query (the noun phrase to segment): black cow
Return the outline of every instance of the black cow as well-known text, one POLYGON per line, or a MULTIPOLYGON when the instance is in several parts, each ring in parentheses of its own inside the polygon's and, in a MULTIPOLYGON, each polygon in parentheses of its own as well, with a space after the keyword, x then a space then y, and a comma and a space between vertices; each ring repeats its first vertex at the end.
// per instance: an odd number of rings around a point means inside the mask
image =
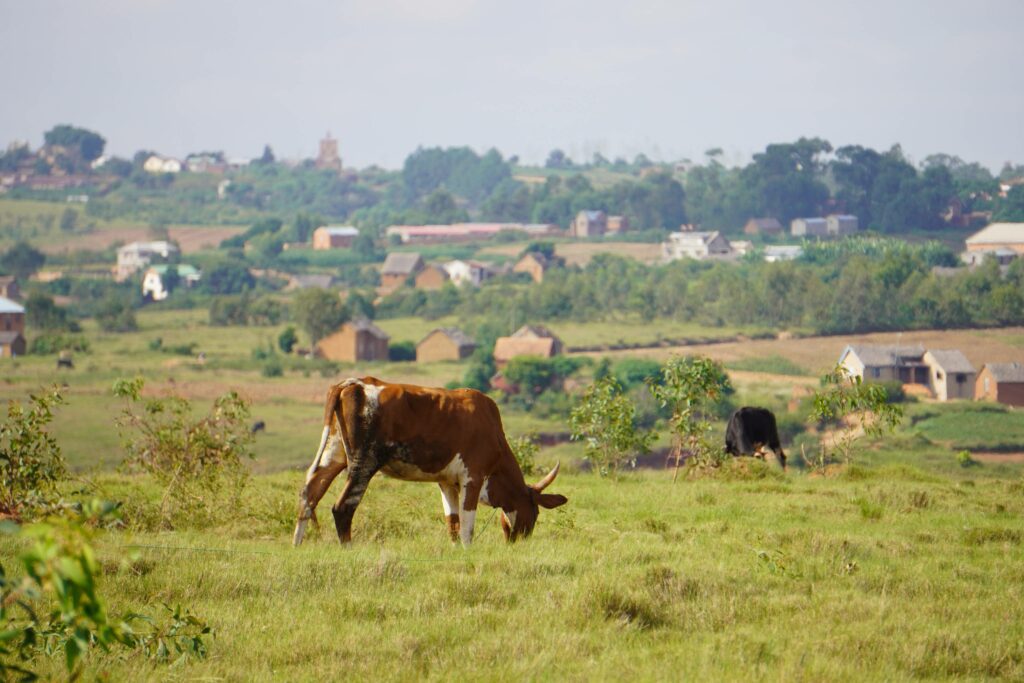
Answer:
POLYGON ((764 448, 770 449, 777 457, 781 466, 785 468, 786 457, 781 446, 774 414, 768 409, 757 407, 742 407, 734 412, 729 420, 725 437, 726 452, 734 456, 749 455, 764 457, 764 448))
POLYGON ((265 431, 265 421, 261 420, 256 420, 252 425, 250 430, 251 434, 255 434, 258 432, 265 431))

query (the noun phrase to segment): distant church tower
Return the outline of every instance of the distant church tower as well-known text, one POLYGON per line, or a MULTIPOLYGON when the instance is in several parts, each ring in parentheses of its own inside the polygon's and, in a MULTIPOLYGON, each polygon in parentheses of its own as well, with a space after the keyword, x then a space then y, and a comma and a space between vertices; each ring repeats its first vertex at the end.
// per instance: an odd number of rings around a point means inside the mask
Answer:
POLYGON ((320 140, 319 145, 319 153, 317 158, 315 164, 318 169, 324 169, 333 170, 340 173, 342 169, 342 161, 338 153, 338 144, 337 140, 332 138, 329 131, 325 138, 320 140))

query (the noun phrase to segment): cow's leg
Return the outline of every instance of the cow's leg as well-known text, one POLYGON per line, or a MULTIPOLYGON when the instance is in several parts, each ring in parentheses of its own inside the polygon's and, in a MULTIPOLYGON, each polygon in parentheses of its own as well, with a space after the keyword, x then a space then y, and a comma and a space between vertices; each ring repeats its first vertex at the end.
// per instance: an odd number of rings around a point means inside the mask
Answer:
POLYGON ((346 463, 331 462, 325 468, 311 469, 308 479, 300 494, 298 518, 292 543, 297 546, 302 542, 307 523, 311 518, 315 526, 319 528, 316 516, 316 507, 337 476, 346 469, 346 463))
POLYGON ((469 547, 472 541, 476 510, 482 485, 482 481, 470 479, 462 485, 460 505, 459 509, 460 535, 464 547, 469 547))
POLYGON ((369 465, 361 462, 358 466, 353 464, 349 469, 348 478, 344 488, 332 509, 339 540, 343 545, 351 541, 351 526, 354 513, 370 481, 379 468, 377 464, 369 465))
POLYGON ((453 543, 459 540, 460 527, 459 514, 459 489, 458 485, 445 482, 439 482, 439 486, 442 494, 442 503, 446 519, 451 540, 453 543))

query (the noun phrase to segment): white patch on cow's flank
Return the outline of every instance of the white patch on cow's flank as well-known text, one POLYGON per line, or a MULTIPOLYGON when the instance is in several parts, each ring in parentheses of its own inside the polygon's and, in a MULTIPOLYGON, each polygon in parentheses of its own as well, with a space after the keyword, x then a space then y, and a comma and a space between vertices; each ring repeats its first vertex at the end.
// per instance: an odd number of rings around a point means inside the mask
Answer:
POLYGON ((439 474, 439 480, 444 481, 448 481, 458 485, 464 488, 470 480, 469 471, 464 462, 460 453, 456 453, 452 459, 439 474))
POLYGON ((329 436, 323 449, 319 464, 319 468, 325 468, 333 461, 342 462, 335 457, 341 449, 343 442, 340 433, 336 432, 329 436))
POLYGON ((364 394, 366 401, 363 410, 363 415, 368 418, 377 412, 379 405, 379 398, 382 388, 382 386, 362 384, 364 394))

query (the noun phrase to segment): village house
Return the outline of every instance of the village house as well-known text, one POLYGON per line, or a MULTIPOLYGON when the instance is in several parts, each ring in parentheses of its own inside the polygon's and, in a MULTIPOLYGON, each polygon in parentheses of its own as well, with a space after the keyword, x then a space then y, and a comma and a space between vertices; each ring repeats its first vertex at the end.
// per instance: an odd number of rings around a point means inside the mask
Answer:
POLYGON ((776 236, 782 234, 784 228, 776 218, 750 218, 743 228, 746 235, 755 235, 776 236))
POLYGON ((20 287, 16 277, 17 276, 0 276, 0 296, 11 300, 21 299, 21 294, 20 287))
POLYGON ((928 366, 930 373, 930 387, 935 397, 941 401, 961 399, 972 400, 974 395, 977 371, 960 350, 927 350, 921 359, 928 366))
POLYGON ((386 291, 392 291, 403 285, 411 278, 424 268, 424 263, 419 253, 413 252, 392 252, 387 254, 385 261, 381 269, 381 287, 386 291))
POLYGON ((293 291, 305 289, 330 289, 334 282, 334 277, 329 274, 297 274, 289 276, 285 291, 293 291))
POLYGON ((549 257, 540 252, 526 252, 513 267, 512 271, 518 273, 528 273, 535 283, 541 283, 546 272, 553 268, 564 266, 564 260, 556 256, 549 257))
POLYGON ((388 360, 388 344, 390 337, 382 330, 367 319, 357 319, 344 324, 335 332, 317 342, 315 352, 316 356, 327 360, 343 362, 372 361, 388 360))
POLYGON ((833 236, 845 236, 857 233, 859 229, 859 222, 857 217, 852 215, 847 215, 833 214, 826 218, 826 233, 833 236))
POLYGON ((315 168, 322 170, 331 170, 340 174, 342 170, 342 160, 339 154, 338 147, 338 141, 331 136, 329 131, 325 137, 319 141, 319 146, 318 155, 315 161, 315 168))
POLYGON ((580 211, 572 222, 570 229, 570 235, 577 238, 585 238, 604 235, 607 231, 607 217, 604 211, 580 211))
POLYGON ((557 226, 550 224, 496 223, 457 223, 448 225, 394 225, 387 228, 384 233, 388 238, 397 239, 403 244, 423 243, 453 242, 491 239, 503 231, 522 232, 533 238, 560 233, 557 226))
POLYGON ((26 351, 26 341, 23 335, 25 323, 25 311, 24 307, 5 297, 0 296, 0 357, 12 357, 23 355, 26 351))
POLYGON ((796 245, 769 245, 764 247, 764 260, 768 262, 791 261, 800 258, 803 254, 803 250, 802 246, 796 245))
POLYGON ((791 223, 791 235, 799 237, 821 237, 828 235, 828 223, 826 219, 822 218, 796 218, 791 223))
POLYGON ((416 289, 433 290, 441 289, 444 285, 450 281, 450 277, 448 271, 442 266, 431 264, 426 266, 415 276, 414 282, 416 289))
POLYGON ((175 174, 181 172, 183 167, 182 162, 176 159, 159 155, 152 155, 146 159, 143 165, 143 169, 147 172, 155 174, 162 173, 170 173, 175 174))
POLYGON ((184 166, 190 173, 206 173, 222 175, 228 170, 228 165, 221 153, 199 153, 188 155, 185 159, 184 166))
POLYGON ((978 400, 994 401, 1011 406, 1024 406, 1024 364, 1015 363, 993 363, 985 364, 977 377, 974 396, 978 400))
POLYGON ((314 250, 327 250, 341 248, 350 248, 360 232, 355 227, 349 226, 321 226, 314 231, 312 241, 314 250))
POLYGON ((514 357, 521 356, 538 356, 544 358, 549 358, 562 353, 563 345, 560 339, 544 326, 536 325, 524 325, 509 337, 501 337, 496 340, 493 356, 497 366, 501 367, 514 357))
POLYGON ((172 267, 176 269, 179 280, 178 286, 193 287, 201 278, 201 274, 194 266, 187 264, 170 265, 166 264, 157 264, 149 267, 144 273, 142 285, 142 293, 144 298, 154 301, 161 301, 167 298, 170 292, 165 288, 165 280, 168 270, 172 267))
POLYGON ((1024 255, 1024 223, 1013 223, 1004 222, 991 224, 965 240, 966 252, 964 260, 970 263, 976 263, 987 256, 997 258, 1001 265, 1005 265, 1014 259, 1024 255))
POLYGON ((972 397, 976 371, 966 357, 958 350, 927 350, 920 346, 848 345, 840 356, 839 363, 852 376, 860 377, 865 382, 897 381, 903 384, 920 385, 928 388, 938 400, 968 399, 972 397))
POLYGON ((416 345, 416 362, 442 361, 446 360, 459 361, 468 357, 473 353, 477 346, 474 340, 457 328, 449 327, 434 329, 416 345))
POLYGON ((716 257, 725 257, 732 254, 731 246, 728 240, 717 231, 708 232, 700 231, 674 232, 669 234, 668 240, 662 243, 662 256, 664 261, 674 261, 685 257, 699 260, 716 257))
POLYGON ((154 258, 159 257, 166 259, 179 251, 177 245, 167 241, 153 241, 149 242, 134 242, 117 249, 117 265, 115 269, 115 278, 119 283, 124 281, 149 264, 154 258))
POLYGON ((607 217, 606 226, 606 234, 620 234, 629 231, 630 227, 629 219, 625 216, 619 215, 611 215, 607 217))
POLYGON ((444 268, 447 272, 452 282, 457 286, 463 286, 468 284, 474 286, 478 286, 491 277, 492 273, 488 264, 473 260, 454 260, 445 264, 444 268))

